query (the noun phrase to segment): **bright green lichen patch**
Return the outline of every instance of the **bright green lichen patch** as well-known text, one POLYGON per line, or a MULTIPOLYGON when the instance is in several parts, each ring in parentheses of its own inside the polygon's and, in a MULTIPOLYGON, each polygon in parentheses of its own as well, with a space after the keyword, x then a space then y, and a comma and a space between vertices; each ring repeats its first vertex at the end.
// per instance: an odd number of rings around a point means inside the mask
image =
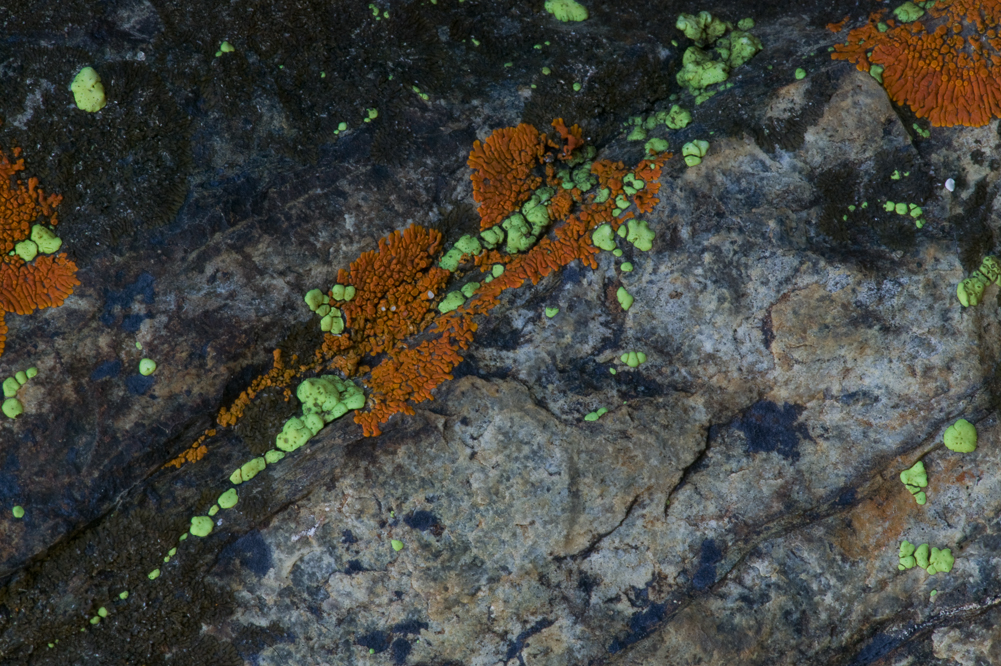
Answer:
POLYGON ((802 68, 797 68, 795 71, 794 75, 796 80, 801 80, 806 77, 806 71, 802 68))
POLYGON ((230 488, 220 495, 217 501, 218 506, 224 509, 229 509, 236 505, 238 500, 238 495, 236 489, 230 488))
POLYGON ((191 518, 191 522, 190 533, 199 537, 206 537, 212 532, 213 526, 213 522, 211 518, 207 516, 196 516, 191 518))
POLYGON ((15 397, 21 384, 13 377, 9 377, 4 380, 2 386, 5 399, 15 397))
POLYGON ((702 159, 706 154, 710 144, 704 140, 694 140, 683 145, 682 150, 682 154, 688 167, 692 167, 701 163, 702 159))
POLYGON ((631 243, 638 249, 642 251, 647 251, 651 250, 654 233, 649 227, 646 221, 634 219, 630 219, 627 223, 628 229, 625 239, 631 243))
POLYGON ((623 310, 628 310, 634 302, 634 297, 627 292, 625 288, 620 286, 617 291, 616 297, 623 310))
POLYGON ((20 519, 24 517, 25 513, 24 508, 19 505, 15 505, 12 509, 12 513, 15 519, 20 519))
POLYGON ((24 412, 23 404, 16 398, 7 398, 0 407, 0 409, 8 418, 15 418, 24 412))
POLYGON ((996 257, 988 255, 983 260, 979 269, 975 271, 967 278, 961 281, 957 287, 957 296, 964 307, 978 305, 985 289, 991 282, 998 282, 1001 278, 1001 263, 996 257))
POLYGON ((267 464, 274 464, 284 458, 285 454, 281 451, 273 449, 265 453, 265 459, 267 464))
POLYGON ((558 20, 562 22, 578 22, 588 19, 588 12, 586 8, 578 3, 574 0, 546 0, 544 4, 545 10, 551 14, 558 20))
POLYGON ((926 502, 926 495, 921 489, 927 487, 928 483, 926 470, 922 461, 918 461, 914 466, 900 473, 900 479, 908 490, 915 497, 916 503, 923 506, 926 502))
POLYGON ((623 262, 621 266, 620 267, 623 272, 631 272, 635 269, 634 268, 631 262, 623 262))
POLYGON ((146 358, 140 359, 139 367, 139 371, 141 375, 147 376, 153 374, 157 368, 157 364, 152 359, 146 358))
POLYGON ((472 255, 477 255, 482 251, 482 247, 479 241, 476 237, 468 235, 463 235, 448 252, 445 253, 439 261, 439 266, 444 269, 453 272, 457 269, 463 255, 467 254, 472 255))
MULTIPOLYGON (((284 425, 282 431, 276 438, 276 447, 279 451, 290 452, 297 450, 327 424, 351 411, 363 407, 365 403, 364 392, 352 382, 344 380, 334 375, 325 375, 321 377, 306 379, 297 388, 296 394, 302 405, 302 417, 291 417, 284 425)), ((282 456, 276 451, 271 457, 279 461, 282 456)), ((260 459, 262 464, 268 461, 266 457, 260 459)))
POLYGON ((977 447, 977 434, 975 426, 965 419, 959 419, 957 422, 947 428, 943 436, 943 441, 946 447, 954 452, 967 453, 975 451, 977 447))
POLYGON ((584 416, 584 420, 590 422, 596 421, 603 415, 608 412, 607 408, 602 407, 595 411, 589 413, 584 416))
POLYGON ((403 542, 395 539, 391 539, 391 546, 393 550, 398 552, 402 550, 404 546, 403 542))
POLYGON ((105 91, 99 75, 93 68, 88 66, 81 69, 74 78, 70 87, 73 94, 75 103, 80 110, 93 113, 98 111, 106 105, 105 91))
POLYGON ((597 247, 608 252, 614 250, 616 246, 614 238, 614 233, 610 225, 606 223, 597 227, 592 234, 592 243, 597 247))
POLYGON ((898 570, 907 570, 917 566, 925 570, 930 575, 940 572, 950 572, 953 567, 955 560, 951 553, 951 549, 930 548, 927 542, 916 547, 905 539, 900 545, 898 570))
POLYGON ((899 215, 904 216, 908 216, 914 219, 916 227, 920 229, 924 226, 925 220, 921 217, 923 213, 923 209, 919 205, 912 203, 895 202, 888 201, 884 203, 884 210, 887 212, 894 212, 899 215))
POLYGON ((155 569, 149 573, 148 576, 149 580, 153 580, 157 579, 160 575, 160 569, 155 569))
POLYGON ((438 308, 442 314, 456 310, 464 304, 466 299, 465 298, 460 291, 453 291, 448 293, 444 299, 439 303, 438 308))
POLYGON ((623 354, 620 359, 623 363, 632 368, 638 367, 642 363, 646 362, 647 358, 646 354, 642 352, 631 351, 623 354))
POLYGON ((546 317, 551 318, 555 316, 559 313, 559 307, 545 307, 545 313, 546 317))
POLYGON ((678 83, 689 90, 694 96, 697 105, 714 95, 716 91, 705 91, 707 87, 726 82, 732 70, 745 63, 763 48, 760 40, 739 26, 753 26, 752 19, 741 19, 736 30, 730 24, 712 16, 709 12, 704 11, 696 15, 680 14, 675 26, 696 44, 687 48, 682 58, 682 66, 677 75, 678 83), (713 47, 710 51, 703 50, 708 47, 713 47))

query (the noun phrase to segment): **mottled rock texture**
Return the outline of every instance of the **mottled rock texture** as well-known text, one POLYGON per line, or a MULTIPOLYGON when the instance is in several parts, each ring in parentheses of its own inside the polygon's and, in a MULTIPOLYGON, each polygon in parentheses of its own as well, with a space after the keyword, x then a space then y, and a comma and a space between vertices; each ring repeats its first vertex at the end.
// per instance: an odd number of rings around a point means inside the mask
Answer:
MULTIPOLYGON (((982 306, 963 310, 954 286, 998 245, 998 127, 935 129, 924 139, 872 78, 826 55, 839 9, 798 3, 709 7, 733 22, 750 13, 766 49, 738 71, 732 87, 697 107, 673 85, 684 40, 672 26, 681 4, 591 3, 589 21, 566 27, 529 2, 380 4, 391 16, 377 25, 364 4, 250 3, 212 9, 127 1, 91 6, 84 2, 0 9, 0 148, 18 144, 45 188, 67 195, 60 225, 83 282, 64 306, 27 317, 12 316, 0 373, 37 365, 40 374, 20 391, 26 415, 0 425, 0 662, 15 664, 422 664, 427 665, 998 664, 999 571, 1001 298, 991 286, 982 306), (475 344, 435 398, 368 439, 349 418, 331 424, 302 449, 239 488, 240 500, 206 539, 188 538, 169 564, 161 560, 193 516, 210 508, 229 477, 298 407, 269 394, 246 427, 219 431, 205 460, 174 470, 160 467, 192 442, 271 360, 272 349, 307 350, 321 339, 301 294, 324 286, 382 235, 411 223, 440 225, 451 240, 476 225, 465 159, 474 139, 525 120, 541 128, 555 115, 582 124, 602 156, 634 163, 642 150, 619 130, 624 119, 676 103, 693 109, 693 125, 667 136, 673 150, 698 137, 712 144, 700 166, 668 162, 656 211, 646 218, 656 235, 651 252, 601 253, 596 272, 576 265, 512 295, 481 324, 475 344), (109 111, 85 117, 68 103, 71 74, 87 63, 107 72, 109 111), (897 547, 903 539, 953 549, 953 572, 897 571, 897 547), (943 430, 960 417, 978 425, 977 452, 957 455, 940 444, 943 430), (919 507, 897 476, 921 458, 929 472, 928 503, 919 507), (926 226, 882 209, 885 200, 923 204, 926 226), (643 351, 649 360, 633 369, 618 360, 627 351, 643 351), (615 301, 620 285, 637 299, 627 313, 615 301), (160 365, 151 379, 137 374, 144 355, 160 365), (215 59, 223 38, 238 50, 215 59), (373 123, 360 122, 371 106, 382 111, 373 123), (582 418, 602 406, 609 410, 596 422, 582 418), (102 605, 109 617, 88 623, 102 605)), ((871 6, 843 9, 862 21, 871 6)))

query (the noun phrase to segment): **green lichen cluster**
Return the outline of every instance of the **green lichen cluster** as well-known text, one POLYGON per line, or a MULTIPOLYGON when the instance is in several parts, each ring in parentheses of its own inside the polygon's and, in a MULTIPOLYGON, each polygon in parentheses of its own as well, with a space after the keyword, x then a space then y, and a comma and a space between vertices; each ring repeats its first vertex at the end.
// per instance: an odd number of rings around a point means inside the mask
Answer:
POLYGON ((105 91, 99 75, 92 67, 87 66, 82 68, 75 76, 70 86, 76 106, 81 110, 92 113, 99 111, 106 105, 105 91))
POLYGON ((713 95, 716 91, 706 91, 708 87, 726 82, 731 72, 749 60, 763 48, 759 39, 747 31, 753 27, 753 19, 742 19, 736 28, 705 10, 696 15, 680 14, 675 26, 696 44, 687 48, 682 58, 682 66, 677 75, 677 82, 694 95, 696 104, 700 104, 713 95))
POLYGON ((335 335, 342 333, 344 329, 344 322, 341 311, 332 304, 339 301, 351 301, 356 293, 355 286, 335 284, 327 294, 318 289, 311 290, 305 294, 304 300, 311 311, 321 317, 320 327, 323 332, 329 332, 335 335))
MULTIPOLYGON (((626 138, 630 141, 642 141, 647 140, 648 133, 656 129, 661 124, 671 130, 677 130, 685 128, 691 121, 692 117, 690 112, 677 105, 673 105, 670 110, 662 110, 648 116, 636 116, 629 119, 625 124, 625 128, 629 130, 626 138)), ((660 138, 654 138, 647 141, 646 151, 657 153, 666 151, 668 147, 667 140, 660 138)))
POLYGON ((981 266, 968 277, 960 282, 957 288, 957 296, 963 307, 976 306, 981 302, 984 291, 991 282, 997 283, 1001 278, 1001 261, 989 254, 983 260, 981 266))
POLYGON ((943 442, 949 450, 960 453, 969 453, 975 451, 977 447, 977 434, 975 426, 965 419, 960 419, 946 429, 943 435, 943 442))
POLYGON ((28 369, 16 372, 13 376, 7 377, 2 384, 3 394, 5 399, 0 409, 8 418, 15 418, 24 412, 23 404, 16 397, 19 390, 28 380, 34 378, 38 372, 36 367, 29 367, 28 369))
POLYGON ((646 354, 643 352, 630 351, 621 355, 620 360, 630 368, 636 368, 641 364, 646 362, 647 358, 646 354))
POLYGON ((46 254, 53 254, 61 248, 62 240, 46 227, 38 224, 32 226, 30 237, 15 244, 14 248, 9 254, 18 256, 26 262, 32 261, 39 253, 46 254))
POLYGON ((561 22, 578 22, 586 20, 589 16, 586 8, 574 0, 546 0, 544 4, 545 10, 561 22))
POLYGON ((928 483, 927 474, 922 460, 918 462, 910 468, 900 473, 900 480, 914 497, 918 505, 924 505, 926 502, 926 493, 920 489, 927 487, 928 483))
POLYGON ((955 560, 951 553, 951 549, 930 548, 927 543, 916 546, 905 540, 900 544, 898 569, 903 571, 917 566, 925 570, 930 575, 940 572, 948 573, 952 570, 955 560))
MULTIPOLYGON (((365 397, 362 389, 350 381, 342 379, 334 375, 326 375, 321 377, 306 379, 298 386, 296 394, 302 405, 302 416, 291 417, 284 425, 282 431, 276 438, 276 448, 281 451, 292 452, 304 445, 326 425, 350 411, 362 408, 365 404, 365 397)), ((266 463, 266 458, 260 458, 261 464, 266 463)))
POLYGON ((687 143, 682 147, 682 155, 687 166, 693 167, 701 163, 702 159, 708 151, 709 145, 707 141, 698 139, 687 143))
POLYGON ((608 408, 602 407, 594 411, 589 413, 584 416, 584 420, 590 422, 596 421, 603 415, 608 412, 608 408))
POLYGON ((923 209, 919 206, 913 203, 907 203, 886 201, 884 204, 884 210, 887 212, 894 212, 899 215, 904 216, 908 216, 914 219, 916 227, 920 229, 924 226, 925 220, 921 217, 923 213, 923 209))

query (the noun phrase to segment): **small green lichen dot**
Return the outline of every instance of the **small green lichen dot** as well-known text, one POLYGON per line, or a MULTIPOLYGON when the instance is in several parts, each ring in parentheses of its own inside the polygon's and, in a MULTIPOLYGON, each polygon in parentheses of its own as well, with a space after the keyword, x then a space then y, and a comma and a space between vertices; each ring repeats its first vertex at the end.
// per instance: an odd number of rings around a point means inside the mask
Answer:
POLYGON ((955 452, 966 453, 972 452, 976 450, 977 440, 977 435, 975 425, 964 419, 960 419, 947 429, 943 436, 943 441, 946 447, 955 452))
POLYGON ((119 599, 121 600, 125 600, 129 597, 129 593, 127 590, 123 591, 119 594, 119 599))
POLYGON ((13 516, 17 519, 23 518, 25 512, 22 506, 17 505, 13 507, 12 512, 13 516))
POLYGON ((142 358, 139 364, 139 371, 141 375, 146 376, 153 374, 157 368, 157 364, 151 359, 147 358, 142 358))
POLYGON ((394 539, 391 540, 391 545, 394 551, 399 551, 403 549, 404 545, 401 541, 394 539))

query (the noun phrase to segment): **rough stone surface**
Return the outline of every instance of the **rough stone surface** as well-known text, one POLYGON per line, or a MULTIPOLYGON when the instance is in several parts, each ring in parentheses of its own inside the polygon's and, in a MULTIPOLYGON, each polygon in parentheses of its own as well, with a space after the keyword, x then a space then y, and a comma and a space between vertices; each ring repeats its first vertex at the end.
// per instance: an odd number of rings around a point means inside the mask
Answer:
MULTIPOLYGON (((226 79, 268 66, 269 42, 240 43, 237 34, 205 36, 206 56, 190 49, 191 24, 146 2, 119 2, 92 25, 77 16, 82 1, 61 17, 0 9, 6 32, 30 44, 23 61, 0 44, 0 148, 18 140, 31 168, 57 106, 64 73, 101 49, 108 61, 148 62, 188 120, 182 201, 166 223, 81 231, 95 221, 101 189, 89 180, 62 214, 68 241, 96 244, 78 255, 81 285, 63 307, 6 320, 10 328, 0 374, 36 365, 40 373, 19 391, 27 414, 0 427, 0 662, 40 664, 184 663, 309 664, 679 664, 987 664, 999 662, 1001 398, 1001 297, 992 286, 978 308, 961 309, 954 286, 997 245, 999 127, 937 129, 925 140, 870 76, 827 59, 829 9, 776 6, 753 11, 765 50, 742 69, 735 86, 695 108, 691 127, 668 135, 671 146, 706 137, 711 150, 695 169, 674 158, 664 170, 651 252, 601 253, 595 272, 575 265, 511 295, 484 321, 455 376, 411 417, 395 417, 379 438, 365 438, 349 418, 332 423, 306 446, 239 487, 238 506, 217 515, 213 535, 176 544, 191 516, 208 512, 233 469, 254 456, 241 432, 221 431, 205 460, 174 470, 160 467, 194 440, 291 336, 316 324, 301 299, 393 229, 439 222, 456 202, 472 202, 465 157, 474 139, 537 114, 591 113, 601 155, 634 163, 641 150, 617 129, 626 117, 674 103, 653 84, 659 74, 637 67, 652 91, 608 109, 591 97, 552 109, 536 104, 527 60, 506 69, 500 46, 483 56, 497 68, 473 71, 485 92, 476 97, 457 76, 455 96, 388 104, 401 152, 389 160, 377 122, 333 139, 326 122, 278 79, 238 97, 226 79), (897 547, 902 540, 953 549, 953 572, 897 571, 897 547), (978 450, 961 456, 941 445, 942 431, 960 417, 977 424, 978 450), (921 458, 929 474, 928 503, 919 507, 897 476, 921 458), (925 228, 881 208, 886 199, 923 204, 925 228), (222 37, 239 45, 231 61, 211 58, 222 37), (643 350, 648 361, 630 369, 618 357, 643 350), (620 285, 636 298, 627 313, 615 301, 620 285), (137 374, 144 355, 159 365, 150 378, 137 374), (111 611, 97 626, 87 624, 100 605, 111 611), (609 410, 595 423, 582 418, 602 406, 609 410), (9 517, 14 503, 26 507, 24 520, 9 517)), ((574 38, 674 71, 673 22, 645 7, 589 7, 593 18, 570 29, 541 12, 501 4, 482 41, 518 34, 574 38)), ((64 171, 39 158, 43 188, 69 191, 64 171)), ((440 36, 471 30, 459 15, 440 36)), ((749 12, 719 8, 733 21, 749 12)))

